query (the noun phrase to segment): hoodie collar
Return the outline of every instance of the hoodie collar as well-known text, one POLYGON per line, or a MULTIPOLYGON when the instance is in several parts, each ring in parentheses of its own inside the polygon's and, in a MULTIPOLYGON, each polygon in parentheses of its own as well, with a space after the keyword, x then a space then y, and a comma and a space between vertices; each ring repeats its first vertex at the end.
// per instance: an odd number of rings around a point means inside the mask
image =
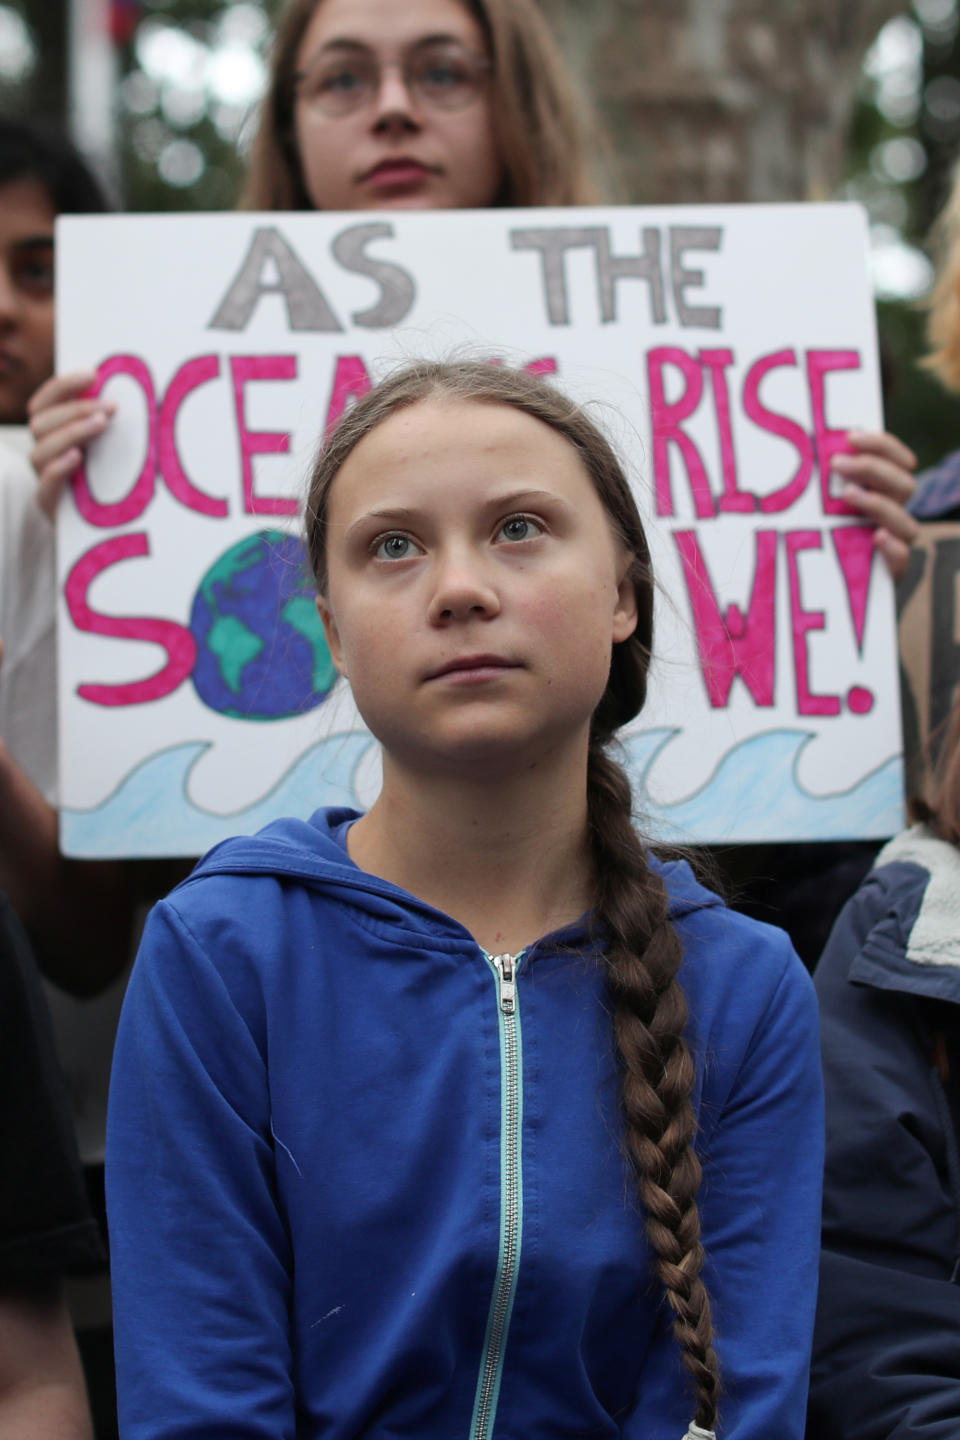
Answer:
MULTIPOLYGON (((284 819, 272 823, 252 837, 234 837, 213 848, 200 861, 185 884, 203 876, 217 874, 245 874, 270 875, 299 882, 310 888, 329 890, 341 888, 353 893, 364 892, 418 911, 434 930, 438 920, 461 931, 461 925, 402 889, 359 868, 347 853, 346 834, 361 812, 345 807, 321 808, 307 821, 284 819)), ((673 922, 697 910, 724 906, 722 899, 699 884, 686 860, 661 860, 650 853, 651 867, 662 875, 669 889, 669 917, 673 922)), ((580 921, 549 939, 562 937, 563 945, 586 941, 591 932, 588 915, 580 921)))

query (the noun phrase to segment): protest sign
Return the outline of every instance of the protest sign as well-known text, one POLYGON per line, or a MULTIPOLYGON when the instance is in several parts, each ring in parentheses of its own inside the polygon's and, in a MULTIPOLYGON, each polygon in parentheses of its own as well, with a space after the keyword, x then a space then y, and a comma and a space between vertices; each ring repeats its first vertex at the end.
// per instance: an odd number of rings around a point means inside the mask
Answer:
POLYGON ((250 831, 282 812, 305 816, 322 803, 368 804, 377 791, 378 755, 328 657, 301 561, 297 513, 311 454, 327 426, 382 373, 404 359, 472 354, 549 373, 605 426, 628 464, 650 536, 660 590, 650 700, 623 740, 642 810, 653 833, 696 841, 886 836, 901 824, 901 748, 892 588, 867 526, 844 505, 830 465, 849 427, 877 428, 882 421, 863 215, 856 207, 835 205, 355 215, 305 214, 68 218, 58 223, 58 368, 94 366, 118 414, 75 478, 59 519, 62 844, 71 855, 196 854, 227 834, 250 831))

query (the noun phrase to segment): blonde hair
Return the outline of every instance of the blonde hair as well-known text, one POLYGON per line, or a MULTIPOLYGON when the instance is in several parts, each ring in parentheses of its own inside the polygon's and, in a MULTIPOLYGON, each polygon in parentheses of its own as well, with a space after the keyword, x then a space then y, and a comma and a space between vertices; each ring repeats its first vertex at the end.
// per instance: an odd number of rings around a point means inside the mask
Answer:
MULTIPOLYGON (((504 179, 496 204, 522 206, 595 204, 599 198, 592 176, 587 152, 599 149, 599 136, 575 90, 574 84, 536 0, 459 0, 483 28, 493 65, 490 106, 504 179)), ((268 91, 264 98, 239 207, 248 210, 308 210, 314 208, 306 189, 294 127, 294 76, 298 51, 310 22, 322 0, 289 0, 278 21, 272 53, 268 91)))
POLYGON ((934 226, 933 239, 938 258, 936 279, 928 304, 927 337, 932 350, 919 363, 932 371, 947 389, 960 391, 960 164, 954 171, 949 197, 934 226))

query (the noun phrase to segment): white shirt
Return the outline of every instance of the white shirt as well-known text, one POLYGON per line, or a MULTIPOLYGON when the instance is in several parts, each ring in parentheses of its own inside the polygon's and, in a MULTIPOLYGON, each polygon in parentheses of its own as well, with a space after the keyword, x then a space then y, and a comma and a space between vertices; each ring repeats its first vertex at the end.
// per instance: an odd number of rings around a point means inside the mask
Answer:
MULTIPOLYGON (((5 647, 0 668, 0 735, 16 762, 52 804, 57 804, 56 627, 57 596, 55 528, 36 503, 37 477, 26 456, 32 441, 27 428, 0 427, 0 636, 5 647)), ((45 981, 58 1052, 72 1104, 81 1158, 89 1165, 103 1160, 107 1090, 114 1036, 127 978, 126 972, 96 997, 80 1001, 45 981)))
POLYGON ((0 736, 16 762, 51 803, 55 803, 57 787, 56 716, 56 566, 54 527, 36 503, 37 476, 25 455, 31 441, 28 429, 17 427, 0 427, 0 635, 5 649, 0 667, 0 736))

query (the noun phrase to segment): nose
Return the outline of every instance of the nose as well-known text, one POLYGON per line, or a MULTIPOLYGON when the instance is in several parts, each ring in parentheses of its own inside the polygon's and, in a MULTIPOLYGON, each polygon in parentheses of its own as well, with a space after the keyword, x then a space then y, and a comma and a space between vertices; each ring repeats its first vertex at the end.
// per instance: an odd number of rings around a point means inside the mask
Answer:
POLYGON ((379 84, 372 113, 372 124, 378 132, 391 132, 419 129, 419 121, 416 107, 412 99, 407 81, 401 66, 397 64, 386 64, 381 68, 379 84))
POLYGON ((429 606, 429 619, 432 624, 442 626, 470 619, 491 619, 499 613, 501 606, 500 596, 482 556, 458 550, 438 558, 435 566, 433 591, 429 606))

